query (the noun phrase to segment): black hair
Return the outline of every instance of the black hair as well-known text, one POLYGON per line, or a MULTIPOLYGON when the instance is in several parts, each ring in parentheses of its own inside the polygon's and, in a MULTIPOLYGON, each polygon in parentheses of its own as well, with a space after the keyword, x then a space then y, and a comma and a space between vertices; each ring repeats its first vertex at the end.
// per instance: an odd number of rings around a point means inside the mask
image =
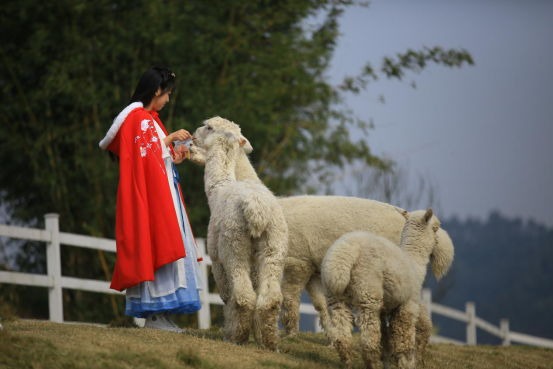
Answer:
POLYGON ((163 65, 156 65, 151 67, 146 71, 143 74, 140 79, 133 95, 129 103, 138 102, 142 102, 145 107, 149 105, 154 97, 157 90, 161 87, 161 95, 167 92, 173 91, 175 87, 175 75, 171 69, 163 65))
MULTIPOLYGON (((161 96, 167 92, 171 92, 176 88, 175 79, 175 74, 171 69, 164 65, 159 64, 151 67, 142 74, 133 95, 130 100, 129 104, 136 102, 142 102, 143 106, 146 107, 150 104, 155 95, 156 91, 161 88, 161 96)), ((112 161, 119 160, 118 156, 109 151, 109 155, 112 161)))

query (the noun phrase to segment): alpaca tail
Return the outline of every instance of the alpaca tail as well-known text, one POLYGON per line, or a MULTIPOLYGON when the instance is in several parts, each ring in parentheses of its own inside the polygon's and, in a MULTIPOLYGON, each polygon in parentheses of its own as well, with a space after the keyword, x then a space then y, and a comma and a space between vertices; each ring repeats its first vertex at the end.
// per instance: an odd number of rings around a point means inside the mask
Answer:
POLYGON ((350 283, 351 271, 359 256, 360 250, 360 245, 356 242, 351 242, 351 237, 341 237, 331 246, 323 260, 321 271, 321 274, 324 288, 328 293, 335 294, 342 294, 350 283))
POLYGON ((268 196, 268 192, 256 189, 253 189, 245 198, 243 204, 243 212, 251 234, 255 238, 260 237, 267 227, 268 224, 273 213, 271 201, 273 196, 268 196))

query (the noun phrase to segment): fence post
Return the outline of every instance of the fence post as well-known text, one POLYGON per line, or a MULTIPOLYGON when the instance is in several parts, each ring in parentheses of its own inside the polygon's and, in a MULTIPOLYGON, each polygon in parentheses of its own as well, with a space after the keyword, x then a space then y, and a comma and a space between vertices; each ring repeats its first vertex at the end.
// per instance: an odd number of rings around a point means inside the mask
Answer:
POLYGON ((475 308, 475 304, 472 302, 467 302, 466 305, 466 312, 468 320, 467 324, 466 333, 467 344, 470 345, 476 345, 477 340, 476 337, 476 328, 475 319, 476 315, 475 308))
POLYGON ((320 316, 318 313, 315 317, 314 324, 314 331, 315 333, 319 333, 322 332, 322 329, 320 325, 320 316))
POLYGON ((206 256, 207 252, 206 251, 205 240, 201 240, 197 239, 196 241, 201 255, 204 259, 204 261, 200 262, 200 271, 204 289, 199 292, 202 306, 198 313, 198 327, 201 329, 209 329, 211 325, 211 313, 209 295, 209 283, 207 267, 206 256))
POLYGON ((61 281, 61 262, 59 236, 59 214, 55 213, 45 214, 45 229, 51 232, 51 240, 47 244, 46 250, 47 266, 47 273, 52 279, 53 283, 53 287, 49 288, 49 316, 51 321, 60 323, 63 322, 63 307, 61 281))
POLYGON ((510 339, 509 334, 510 330, 509 325, 509 320, 507 319, 502 319, 500 322, 500 329, 502 336, 502 345, 505 346, 509 346, 510 344, 510 339))
POLYGON ((432 318, 432 305, 431 307, 432 301, 432 293, 431 289, 427 288, 426 288, 422 290, 422 302, 425 307, 428 315, 431 321, 432 318))

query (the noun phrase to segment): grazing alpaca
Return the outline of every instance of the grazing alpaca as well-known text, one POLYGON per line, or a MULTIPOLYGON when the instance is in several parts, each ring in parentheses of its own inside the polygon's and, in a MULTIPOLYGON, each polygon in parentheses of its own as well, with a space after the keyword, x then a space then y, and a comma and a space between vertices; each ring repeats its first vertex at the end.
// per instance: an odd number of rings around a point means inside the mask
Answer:
POLYGON ((278 343, 278 316, 282 300, 280 284, 288 247, 288 231, 282 210, 273 194, 261 183, 253 181, 236 181, 235 170, 238 153, 242 151, 240 147, 240 128, 235 124, 217 116, 204 122, 204 126, 196 132, 204 138, 205 150, 205 188, 211 213, 208 229, 207 245, 209 254, 213 262, 213 271, 217 284, 226 286, 221 291, 221 296, 225 302, 224 313, 225 317, 224 330, 225 340, 237 343, 242 343, 248 340, 250 333, 250 324, 254 316, 255 331, 265 347, 276 351, 278 343), (257 271, 256 292, 251 279, 252 265, 257 271))
MULTIPOLYGON (((438 231, 440 224, 430 208, 426 211, 418 211, 408 214, 401 238, 400 247, 384 238, 368 232, 357 231, 345 234, 333 243, 323 260, 321 276, 332 323, 329 334, 344 364, 350 367, 353 355, 352 340, 352 329, 354 325, 352 306, 358 311, 357 324, 360 328, 362 355, 368 369, 381 367, 381 338, 389 349, 393 360, 401 369, 414 368, 417 360, 416 329, 421 312, 420 294, 426 274, 426 269, 438 244, 438 231), (389 327, 383 322, 387 316, 389 320, 389 327)), ((434 270, 438 278, 447 271, 448 265, 445 270, 434 270)))

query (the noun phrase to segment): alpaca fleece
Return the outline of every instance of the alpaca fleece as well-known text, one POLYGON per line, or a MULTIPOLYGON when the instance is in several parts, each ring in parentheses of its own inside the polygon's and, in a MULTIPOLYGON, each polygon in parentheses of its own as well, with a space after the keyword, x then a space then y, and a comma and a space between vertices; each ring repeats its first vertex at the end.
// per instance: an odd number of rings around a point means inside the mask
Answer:
MULTIPOLYGON (((328 306, 331 323, 329 334, 345 366, 351 366, 353 354, 352 331, 354 324, 352 307, 358 311, 357 324, 360 329, 362 355, 368 369, 381 367, 381 357, 385 359, 385 366, 390 367, 390 357, 400 369, 415 368, 417 356, 416 336, 417 332, 417 321, 427 313, 421 310, 420 292, 426 275, 426 268, 438 244, 440 223, 429 208, 427 211, 417 211, 407 215, 399 246, 387 239, 369 232, 357 231, 345 234, 335 241, 323 259, 321 276, 328 306), (384 321, 389 318, 389 327, 384 321)), ((445 270, 436 270, 437 278, 447 272, 449 265, 444 265, 445 270)))
MULTIPOLYGON (((332 243, 343 234, 358 230, 367 231, 384 237, 398 245, 405 222, 404 216, 392 205, 372 200, 348 197, 330 196, 296 196, 298 197, 278 198, 288 225, 289 235, 288 256, 286 260, 282 290, 284 302, 282 316, 282 322, 288 336, 293 336, 299 331, 299 308, 302 290, 306 290, 315 308, 320 315, 320 323, 326 333, 330 326, 325 299, 320 278, 320 269, 322 260, 332 243)), ((441 228, 438 230, 439 240, 431 264, 432 271, 441 277, 440 272, 447 270, 453 259, 453 244, 447 232, 441 228)), ((235 170, 236 180, 241 181, 250 181, 261 183, 247 156, 253 149, 250 143, 246 140, 242 150, 238 156, 235 170)), ((420 348, 419 353, 422 357, 433 325, 427 316, 421 316, 418 329, 422 334, 417 336, 417 344, 420 348)), ((191 147, 192 161, 199 165, 205 165, 205 152, 200 139, 191 147)), ((221 291, 229 288, 218 284, 221 291)))
POLYGON ((248 340, 251 329, 252 315, 254 324, 254 333, 258 341, 271 350, 278 350, 278 316, 282 302, 280 283, 283 273, 284 263, 288 248, 288 229, 281 207, 272 193, 258 181, 236 181, 235 170, 238 153, 243 151, 240 147, 240 128, 230 121, 217 117, 208 120, 195 133, 196 139, 201 141, 205 151, 205 188, 211 212, 207 241, 208 251, 213 263, 212 270, 224 303, 224 331, 225 339, 231 342, 242 343, 248 340))

